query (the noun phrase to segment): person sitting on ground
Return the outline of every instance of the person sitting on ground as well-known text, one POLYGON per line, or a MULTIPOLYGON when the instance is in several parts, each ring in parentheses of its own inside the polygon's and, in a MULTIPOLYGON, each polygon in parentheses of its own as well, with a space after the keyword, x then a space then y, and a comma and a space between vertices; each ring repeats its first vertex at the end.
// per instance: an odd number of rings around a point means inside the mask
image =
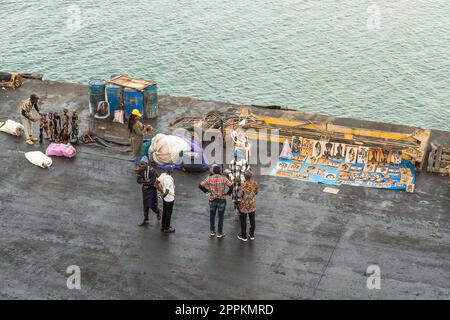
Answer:
POLYGON ((143 204, 144 214, 144 221, 138 226, 144 226, 149 224, 149 210, 151 209, 156 215, 158 220, 161 220, 160 209, 159 211, 158 205, 156 183, 158 176, 156 172, 150 164, 147 156, 141 157, 140 167, 137 178, 137 182, 142 185, 143 204))
POLYGON ((174 166, 168 166, 165 171, 165 173, 161 174, 157 180, 157 187, 161 194, 161 197, 163 201, 163 211, 162 218, 161 231, 165 233, 172 233, 176 231, 171 225, 171 218, 174 204, 175 196, 175 185, 174 180, 172 176, 174 166))
POLYGON ((237 236, 239 240, 247 241, 247 214, 250 221, 250 227, 249 236, 250 240, 255 240, 255 223, 256 201, 256 196, 259 190, 258 184, 252 177, 252 173, 249 169, 244 173, 245 181, 242 186, 240 192, 240 200, 239 205, 241 228, 241 233, 237 236))
POLYGON ((213 174, 209 176, 200 183, 199 188, 205 193, 209 193, 210 219, 210 237, 212 238, 216 236, 215 227, 215 219, 217 211, 218 213, 218 231, 217 238, 220 239, 225 236, 223 229, 224 214, 226 207, 226 201, 225 196, 231 194, 233 190, 233 184, 231 181, 221 174, 221 170, 220 166, 216 165, 213 168, 213 174))
POLYGON ((33 117, 31 112, 33 108, 40 114, 38 106, 39 97, 35 94, 31 94, 27 100, 23 101, 20 107, 21 118, 21 122, 24 127, 24 130, 26 138, 26 143, 29 145, 33 145, 39 139, 35 136, 33 136, 33 122, 40 120, 40 116, 38 117, 33 117))

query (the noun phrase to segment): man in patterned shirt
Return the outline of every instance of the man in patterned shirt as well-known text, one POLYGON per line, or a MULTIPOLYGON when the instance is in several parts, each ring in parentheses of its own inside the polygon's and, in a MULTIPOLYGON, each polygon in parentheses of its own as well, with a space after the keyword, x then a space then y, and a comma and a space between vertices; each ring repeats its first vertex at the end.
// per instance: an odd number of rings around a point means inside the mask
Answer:
POLYGON ((240 192, 240 196, 241 200, 239 203, 240 218, 241 226, 241 233, 237 236, 239 240, 246 242, 247 240, 247 216, 249 217, 250 225, 249 236, 250 240, 255 240, 255 223, 256 201, 256 196, 259 191, 258 183, 252 178, 252 172, 247 170, 244 174, 245 178, 245 182, 243 184, 240 192))
POLYGON ((242 183, 245 181, 244 174, 250 167, 247 160, 242 157, 240 152, 236 151, 234 153, 234 159, 230 162, 229 166, 228 175, 229 180, 233 182, 233 187, 232 200, 234 205, 235 211, 235 219, 238 220, 239 218, 239 194, 242 183))
POLYGON ((21 122, 24 127, 25 134, 26 138, 26 144, 32 145, 39 139, 31 134, 33 133, 32 123, 37 121, 41 118, 36 118, 32 116, 31 112, 34 106, 39 115, 40 112, 37 103, 38 103, 39 97, 35 94, 31 94, 29 99, 23 101, 20 107, 21 118, 21 122))
POLYGON ((220 166, 216 165, 213 168, 213 174, 205 179, 200 183, 199 187, 203 192, 208 193, 209 191, 210 219, 210 237, 216 236, 215 227, 215 219, 217 211, 218 213, 218 231, 217 238, 220 239, 224 237, 223 226, 224 214, 226 207, 226 201, 225 196, 231 194, 233 190, 233 185, 231 181, 221 174, 221 170, 220 166))

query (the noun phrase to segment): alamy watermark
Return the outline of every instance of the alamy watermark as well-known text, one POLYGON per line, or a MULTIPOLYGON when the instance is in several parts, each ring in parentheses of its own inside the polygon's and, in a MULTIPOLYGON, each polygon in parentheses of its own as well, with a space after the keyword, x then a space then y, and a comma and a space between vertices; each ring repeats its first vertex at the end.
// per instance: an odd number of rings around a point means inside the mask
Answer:
POLYGON ((66 283, 68 289, 71 290, 75 290, 73 289, 80 290, 81 288, 81 270, 79 266, 75 265, 72 265, 67 267, 66 272, 69 276, 66 283))
POLYGON ((381 289, 381 274, 380 267, 377 265, 368 265, 366 272, 367 277, 368 275, 366 286, 367 284, 367 289, 372 290, 376 289, 377 290, 381 289))
POLYGON ((379 30, 382 28, 381 25, 381 10, 379 6, 375 4, 368 6, 367 10, 366 11, 368 15, 367 22, 366 21, 367 27, 368 31, 379 30))

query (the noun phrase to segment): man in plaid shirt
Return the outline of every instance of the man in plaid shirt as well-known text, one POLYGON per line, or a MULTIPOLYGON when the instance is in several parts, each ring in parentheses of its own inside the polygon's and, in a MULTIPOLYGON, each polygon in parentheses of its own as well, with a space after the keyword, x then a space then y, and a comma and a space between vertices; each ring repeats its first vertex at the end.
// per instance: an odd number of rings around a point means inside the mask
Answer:
POLYGON ((199 187, 203 192, 208 193, 209 191, 210 219, 210 236, 212 237, 216 236, 215 227, 215 220, 216 214, 218 211, 218 231, 217 238, 220 239, 224 237, 223 228, 224 213, 226 208, 226 201, 225 196, 231 194, 233 190, 233 185, 231 181, 221 174, 221 168, 217 165, 213 167, 213 174, 205 179, 200 183, 199 187))

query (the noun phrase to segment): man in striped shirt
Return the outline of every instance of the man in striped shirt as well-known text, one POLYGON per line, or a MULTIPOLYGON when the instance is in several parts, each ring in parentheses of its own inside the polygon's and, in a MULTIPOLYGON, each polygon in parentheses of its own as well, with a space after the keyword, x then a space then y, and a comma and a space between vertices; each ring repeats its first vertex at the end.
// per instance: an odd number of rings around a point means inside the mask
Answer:
POLYGON ((223 226, 224 214, 226 207, 226 201, 225 196, 231 194, 233 189, 233 185, 231 181, 221 174, 221 168, 217 165, 213 167, 213 174, 205 179, 200 183, 199 187, 203 192, 208 193, 209 191, 210 219, 210 236, 212 237, 216 236, 215 227, 215 220, 216 214, 218 211, 218 231, 217 238, 220 239, 224 237, 223 226))
POLYGON ((21 122, 24 127, 26 138, 26 144, 32 145, 39 139, 31 134, 33 133, 32 123, 38 121, 40 118, 32 116, 31 112, 33 108, 39 113, 40 112, 37 104, 39 99, 39 97, 35 94, 31 94, 30 98, 24 101, 23 102, 20 107, 21 118, 21 122))

